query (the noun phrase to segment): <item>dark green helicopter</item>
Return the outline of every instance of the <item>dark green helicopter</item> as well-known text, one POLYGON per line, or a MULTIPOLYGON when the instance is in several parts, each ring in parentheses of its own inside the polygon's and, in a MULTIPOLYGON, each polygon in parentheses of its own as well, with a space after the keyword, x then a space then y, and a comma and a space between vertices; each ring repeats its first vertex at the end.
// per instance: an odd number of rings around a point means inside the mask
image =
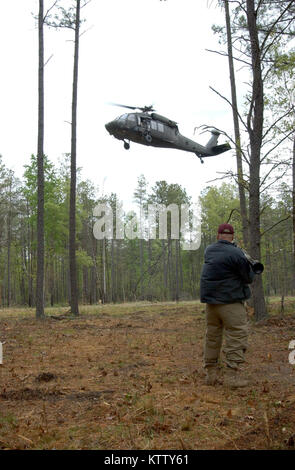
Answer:
POLYGON ((192 140, 180 134, 177 123, 161 115, 155 113, 152 106, 139 107, 129 106, 113 103, 110 104, 134 110, 140 110, 141 112, 126 113, 110 122, 105 125, 108 132, 116 138, 124 141, 124 147, 127 151, 130 147, 130 141, 149 146, 178 149, 195 153, 202 163, 204 163, 203 158, 217 155, 227 151, 231 148, 228 143, 217 145, 218 138, 221 133, 217 130, 211 130, 212 135, 207 144, 203 146, 192 140))

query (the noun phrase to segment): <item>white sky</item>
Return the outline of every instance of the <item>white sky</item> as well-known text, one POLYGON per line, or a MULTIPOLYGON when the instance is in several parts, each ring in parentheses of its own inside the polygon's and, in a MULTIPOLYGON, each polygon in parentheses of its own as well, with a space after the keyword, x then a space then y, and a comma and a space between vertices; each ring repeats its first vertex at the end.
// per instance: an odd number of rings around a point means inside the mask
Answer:
MULTIPOLYGON (((234 151, 205 160, 203 166, 194 154, 177 150, 159 149, 132 143, 129 152, 123 148, 123 143, 108 134, 103 125, 126 111, 106 104, 111 101, 136 106, 153 105, 158 113, 178 122, 181 133, 205 145, 210 134, 193 135, 193 127, 205 124, 213 125, 232 134, 232 117, 230 107, 209 89, 209 84, 226 96, 230 96, 227 59, 204 50, 219 49, 218 39, 211 30, 212 24, 223 24, 223 14, 213 0, 92 0, 82 11, 87 21, 82 27, 89 30, 81 37, 78 104, 78 130, 77 165, 83 168, 82 176, 89 179, 106 193, 116 192, 125 205, 131 203, 139 174, 144 174, 151 185, 162 179, 182 185, 194 199, 205 186, 207 181, 219 177, 218 173, 235 167, 234 151)), ((12 0, 2 2, 0 24, 0 56, 1 64, 0 87, 0 152, 6 165, 14 170, 20 178, 23 173, 23 165, 29 162, 30 155, 37 152, 37 90, 38 32, 31 12, 38 13, 38 0, 12 0)), ((73 31, 59 32, 45 28, 45 58, 53 56, 45 68, 45 152, 55 164, 63 154, 70 151, 70 126, 66 121, 71 121, 71 105, 73 50, 73 31)), ((46 0, 46 10, 53 2, 46 0)), ((225 142, 221 135, 219 143, 225 142)))

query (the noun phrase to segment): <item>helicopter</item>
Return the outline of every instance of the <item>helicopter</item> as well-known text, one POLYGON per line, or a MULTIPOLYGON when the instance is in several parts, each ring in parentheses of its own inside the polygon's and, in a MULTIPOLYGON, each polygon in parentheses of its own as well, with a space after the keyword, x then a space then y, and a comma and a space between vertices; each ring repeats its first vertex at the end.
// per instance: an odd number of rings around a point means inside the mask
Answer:
POLYGON ((136 107, 113 103, 108 104, 133 110, 133 112, 123 114, 105 125, 108 132, 116 138, 123 141, 125 150, 130 149, 130 141, 144 145, 165 148, 172 148, 195 153, 202 163, 204 163, 203 158, 215 156, 231 149, 229 143, 217 145, 218 139, 220 132, 216 129, 211 130, 211 137, 205 146, 203 146, 192 140, 180 134, 177 123, 175 121, 156 113, 152 106, 136 107))

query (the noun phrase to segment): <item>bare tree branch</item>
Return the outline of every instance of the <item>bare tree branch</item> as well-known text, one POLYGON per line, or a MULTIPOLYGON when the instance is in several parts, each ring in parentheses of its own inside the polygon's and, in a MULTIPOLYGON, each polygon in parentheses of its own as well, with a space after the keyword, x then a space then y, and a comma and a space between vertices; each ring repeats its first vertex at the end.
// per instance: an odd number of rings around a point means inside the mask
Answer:
POLYGON ((85 30, 80 34, 80 38, 86 33, 93 28, 93 25, 91 26, 85 30))
MULTIPOLYGON (((261 45, 261 50, 263 50, 265 46, 267 40, 270 35, 272 34, 275 27, 281 19, 285 13, 289 10, 290 6, 293 4, 294 0, 291 0, 288 4, 287 6, 273 23, 271 27, 268 31, 261 45)), ((267 50, 268 50, 269 46, 265 49, 264 56, 267 50)), ((263 59, 263 56, 262 57, 263 59)))
MULTIPOLYGON (((230 177, 230 175, 228 174, 223 174, 225 175, 219 178, 217 178, 210 180, 206 181, 206 185, 207 183, 211 183, 213 182, 222 180, 230 177)), ((220 172, 216 172, 221 174, 223 173, 220 172)))
POLYGON ((292 215, 288 215, 286 218, 282 219, 276 223, 274 224, 263 232, 261 233, 260 237, 261 237, 271 230, 276 226, 285 221, 286 220, 288 220, 291 216, 292 215))
POLYGON ((58 2, 60 0, 55 0, 51 7, 48 9, 43 18, 43 23, 47 22, 46 21, 46 19, 49 14, 49 13, 55 6, 58 2))
POLYGON ((270 169, 266 174, 263 179, 260 183, 260 187, 262 187, 266 180, 272 172, 282 164, 282 162, 276 162, 270 169))
POLYGON ((294 131, 294 129, 292 129, 289 133, 282 138, 274 147, 267 152, 261 160, 262 163, 272 151, 273 152, 283 141, 285 141, 294 131))
MULTIPOLYGON (((229 99, 228 99, 222 95, 218 91, 213 88, 214 87, 209 86, 209 88, 223 99, 232 107, 232 104, 229 99)), ((242 118, 239 112, 238 113, 239 118, 246 130, 247 130, 247 126, 243 119, 242 118)))
POLYGON ((281 121, 281 120, 289 115, 293 111, 292 107, 291 109, 289 109, 281 116, 275 121, 272 124, 264 134, 262 137, 262 139, 266 139, 265 138, 270 131, 275 127, 277 123, 281 121))
POLYGON ((55 54, 51 54, 51 55, 44 64, 44 68, 52 58, 54 55, 55 54))
POLYGON ((83 8, 91 2, 93 0, 85 0, 84 4, 81 6, 81 10, 83 8))
POLYGON ((270 187, 279 180, 282 180, 280 179, 284 178, 285 174, 287 173, 287 169, 282 173, 281 173, 279 177, 277 177, 266 186, 262 189, 260 189, 260 194, 268 190, 269 188, 270 187))
MULTIPOLYGON (((225 52, 223 52, 215 51, 216 50, 205 49, 206 51, 218 54, 219 55, 227 57, 229 55, 225 52)), ((233 57, 233 59, 243 63, 247 65, 247 66, 251 66, 252 65, 248 62, 244 60, 237 57, 233 57)))
POLYGON ((230 214, 226 223, 229 223, 231 219, 231 217, 234 212, 235 211, 239 213, 240 215, 240 211, 236 208, 233 208, 230 213, 230 214))

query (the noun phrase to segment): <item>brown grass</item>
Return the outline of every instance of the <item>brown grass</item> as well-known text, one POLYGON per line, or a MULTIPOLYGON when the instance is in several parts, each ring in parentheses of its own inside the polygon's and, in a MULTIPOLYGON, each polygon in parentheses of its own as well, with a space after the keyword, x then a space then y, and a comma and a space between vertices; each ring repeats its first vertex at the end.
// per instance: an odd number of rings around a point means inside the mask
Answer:
MULTIPOLYGON (((252 322, 246 368, 252 378, 251 386, 233 392, 222 385, 211 387, 205 385, 202 358, 204 331, 203 306, 197 302, 149 304, 145 303, 80 307, 82 314, 77 318, 71 318, 64 309, 48 309, 46 321, 35 321, 33 310, 18 309, 2 310, 0 314, 0 340, 3 344, 4 362, 0 369, 0 449, 270 449, 294 449, 295 431, 295 367, 288 363, 288 343, 295 338, 295 321, 292 315, 280 319, 274 316, 267 324, 258 326, 252 322)), ((279 307, 279 301, 270 303, 275 314, 279 307)), ((292 301, 289 312, 294 311, 292 301)))

